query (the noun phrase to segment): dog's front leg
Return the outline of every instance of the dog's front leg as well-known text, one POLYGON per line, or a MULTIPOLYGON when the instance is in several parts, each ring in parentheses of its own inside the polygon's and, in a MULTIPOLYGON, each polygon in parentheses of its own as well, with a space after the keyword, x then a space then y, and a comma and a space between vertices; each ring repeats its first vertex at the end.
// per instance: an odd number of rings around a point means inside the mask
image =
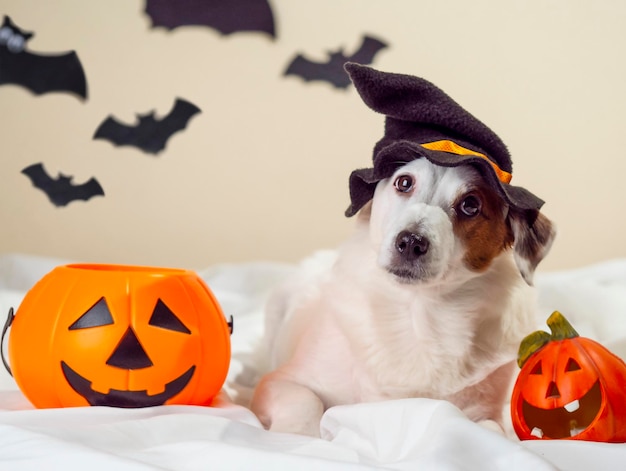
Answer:
POLYGON ((257 416, 265 428, 272 431, 294 433, 318 437, 320 436, 320 422, 325 408, 322 401, 316 393, 307 387, 296 382, 287 375, 278 370, 263 376, 256 388, 251 403, 251 409, 257 416))

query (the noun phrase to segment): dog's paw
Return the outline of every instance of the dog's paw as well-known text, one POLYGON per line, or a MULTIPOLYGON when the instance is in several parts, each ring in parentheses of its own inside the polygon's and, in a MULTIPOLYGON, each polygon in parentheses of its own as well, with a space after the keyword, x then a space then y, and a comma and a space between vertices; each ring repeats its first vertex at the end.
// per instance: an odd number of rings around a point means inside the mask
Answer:
POLYGON ((301 434, 320 438, 320 423, 324 410, 323 402, 313 391, 305 386, 291 381, 285 378, 280 371, 275 371, 262 378, 254 392, 250 406, 252 411, 256 414, 263 426, 270 431, 301 434))

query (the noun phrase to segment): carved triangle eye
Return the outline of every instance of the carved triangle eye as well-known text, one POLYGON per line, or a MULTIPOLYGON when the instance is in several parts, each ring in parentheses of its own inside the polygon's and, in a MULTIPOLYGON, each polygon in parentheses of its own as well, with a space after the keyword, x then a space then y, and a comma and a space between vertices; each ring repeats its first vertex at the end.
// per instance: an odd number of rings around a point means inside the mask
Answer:
POLYGON ((569 359, 566 366, 566 372, 574 371, 579 370, 581 369, 580 365, 573 358, 569 358, 569 359))
POLYGON ((542 375, 542 366, 541 361, 538 361, 536 365, 533 368, 530 373, 532 375, 542 375))
POLYGON ((161 299, 158 299, 149 322, 150 325, 170 330, 187 334, 192 333, 161 299))
POLYGON ((102 297, 69 327, 69 330, 75 330, 101 326, 113 324, 113 319, 111 313, 104 297, 102 297))

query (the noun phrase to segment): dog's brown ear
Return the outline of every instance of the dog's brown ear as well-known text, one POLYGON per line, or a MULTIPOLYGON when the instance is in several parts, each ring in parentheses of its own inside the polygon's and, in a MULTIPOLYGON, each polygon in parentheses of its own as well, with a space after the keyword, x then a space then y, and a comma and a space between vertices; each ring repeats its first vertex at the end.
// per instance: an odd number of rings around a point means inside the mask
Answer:
POLYGON ((533 278, 534 272, 537 266, 549 251, 555 237, 556 231, 552 222, 545 216, 538 212, 526 212, 516 211, 512 207, 508 219, 514 239, 513 246, 515 260, 522 276, 529 285, 533 285, 533 278))

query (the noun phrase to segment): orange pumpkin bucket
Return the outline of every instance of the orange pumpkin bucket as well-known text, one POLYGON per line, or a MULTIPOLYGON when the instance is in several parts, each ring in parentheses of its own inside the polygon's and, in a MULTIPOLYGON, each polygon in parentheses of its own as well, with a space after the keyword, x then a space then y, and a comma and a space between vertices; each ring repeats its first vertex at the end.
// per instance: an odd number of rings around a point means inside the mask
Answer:
POLYGON ((192 271, 164 268, 94 264, 72 264, 57 267, 41 279, 26 295, 12 321, 8 347, 9 359, 13 376, 23 393, 36 407, 43 408, 98 405, 122 407, 142 407, 169 404, 209 405, 224 384, 230 362, 230 332, 233 323, 228 323, 216 299, 206 284, 192 271))
POLYGON ((566 439, 608 442, 626 442, 626 402, 624 394, 626 387, 626 364, 618 357, 598 343, 588 338, 580 337, 571 324, 556 310, 546 321, 552 333, 536 331, 525 338, 521 344, 518 357, 518 363, 521 369, 513 389, 511 404, 512 425, 519 439, 566 439))

